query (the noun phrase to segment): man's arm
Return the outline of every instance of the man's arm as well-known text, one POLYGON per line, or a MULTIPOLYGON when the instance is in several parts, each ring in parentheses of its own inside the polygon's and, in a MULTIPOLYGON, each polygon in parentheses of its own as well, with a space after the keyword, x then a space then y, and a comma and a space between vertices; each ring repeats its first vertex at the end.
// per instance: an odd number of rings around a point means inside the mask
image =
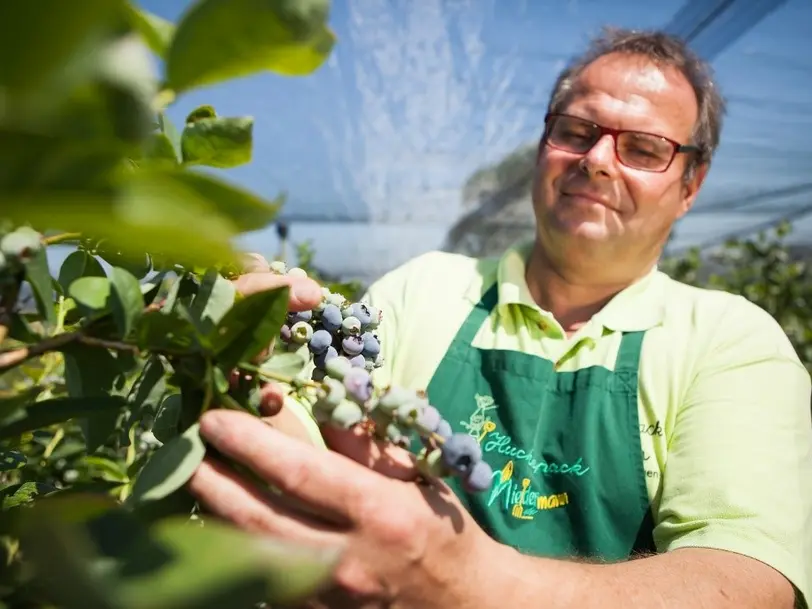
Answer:
POLYGON ((539 605, 552 594, 548 607, 657 608, 749 607, 793 608, 797 585, 799 607, 809 606, 810 569, 809 558, 812 547, 812 427, 810 420, 810 379, 778 324, 759 308, 736 298, 718 321, 710 344, 702 349, 698 365, 671 432, 659 499, 655 506, 655 541, 661 554, 620 563, 599 565, 540 559, 516 554, 508 549, 492 564, 500 566, 500 589, 511 591, 503 596, 506 605, 521 606, 523 602, 539 605))
POLYGON ((756 560, 729 552, 702 548, 687 548, 659 555, 608 565, 571 562, 525 556, 503 546, 503 556, 492 556, 493 578, 485 577, 481 582, 484 598, 465 600, 457 607, 544 607, 550 609, 722 609, 793 609, 795 595, 791 583, 774 569, 756 560))

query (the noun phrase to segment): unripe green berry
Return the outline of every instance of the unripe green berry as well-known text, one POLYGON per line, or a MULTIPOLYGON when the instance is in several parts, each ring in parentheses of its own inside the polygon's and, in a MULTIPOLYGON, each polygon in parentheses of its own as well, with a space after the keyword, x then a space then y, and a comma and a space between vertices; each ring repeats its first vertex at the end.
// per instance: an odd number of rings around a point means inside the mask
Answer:
POLYGON ((271 272, 280 275, 286 274, 287 270, 287 265, 282 261, 273 261, 269 263, 269 268, 271 272))
POLYGON ((350 316, 343 319, 341 329, 342 334, 348 336, 360 334, 361 328, 361 322, 355 316, 350 316))
POLYGON ((351 370, 353 366, 349 359, 343 356, 337 356, 325 363, 325 369, 328 375, 328 376, 341 381, 349 370, 351 370))
POLYGON ((286 274, 291 277, 306 278, 307 274, 305 270, 298 267, 295 267, 288 270, 286 274))
POLYGON ((301 321, 294 324, 291 328, 291 342, 301 345, 309 341, 313 334, 313 328, 309 323, 301 321))

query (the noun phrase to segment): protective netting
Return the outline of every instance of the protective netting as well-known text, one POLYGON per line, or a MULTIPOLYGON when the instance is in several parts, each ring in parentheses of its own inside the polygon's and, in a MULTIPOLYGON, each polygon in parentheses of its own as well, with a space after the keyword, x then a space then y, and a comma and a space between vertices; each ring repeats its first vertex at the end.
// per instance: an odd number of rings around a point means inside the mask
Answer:
MULTIPOLYGON (((664 26, 693 38, 696 50, 712 59, 729 108, 721 149, 694 211, 677 227, 673 247, 715 243, 726 236, 766 225, 783 216, 798 216, 794 241, 812 240, 812 221, 801 213, 812 201, 812 59, 807 38, 812 22, 812 5, 806 0, 758 0, 687 2, 676 0, 610 2, 583 0, 334 0, 331 20, 339 41, 330 62, 314 75, 301 80, 261 76, 198 92, 180 101, 173 117, 179 121, 195 103, 212 103, 221 114, 250 114, 256 117, 254 162, 230 172, 230 177, 269 197, 286 190, 289 199, 284 213, 293 242, 312 241, 318 265, 327 271, 369 280, 418 253, 443 247, 464 253, 489 254, 530 233, 533 223, 527 196, 534 140, 538 137, 549 91, 558 70, 604 24, 638 27, 664 26)), ((143 0, 144 7, 172 20, 178 18, 187 0, 143 0)), ((245 246, 271 256, 278 250, 273 230, 246 237, 245 246)))

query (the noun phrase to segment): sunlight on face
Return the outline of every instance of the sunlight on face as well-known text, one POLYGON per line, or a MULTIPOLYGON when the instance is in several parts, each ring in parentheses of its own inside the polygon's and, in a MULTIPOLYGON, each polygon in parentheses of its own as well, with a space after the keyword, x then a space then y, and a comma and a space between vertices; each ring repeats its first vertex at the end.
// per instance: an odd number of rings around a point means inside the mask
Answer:
MULTIPOLYGON (((538 173, 534 187, 534 205, 541 237, 558 245, 594 255, 619 254, 630 256, 656 249, 665 241, 673 223, 691 207, 697 184, 687 187, 682 179, 686 158, 679 154, 664 173, 649 172, 624 166, 616 157, 614 139, 606 134, 586 154, 577 154, 545 146, 540 152, 538 173), (589 176, 578 167, 582 160, 592 169, 589 176)), ((698 112, 696 97, 687 79, 674 69, 658 67, 637 57, 612 55, 598 59, 582 73, 575 84, 572 97, 564 112, 607 127, 645 132, 667 137, 681 143, 689 143, 698 112)))

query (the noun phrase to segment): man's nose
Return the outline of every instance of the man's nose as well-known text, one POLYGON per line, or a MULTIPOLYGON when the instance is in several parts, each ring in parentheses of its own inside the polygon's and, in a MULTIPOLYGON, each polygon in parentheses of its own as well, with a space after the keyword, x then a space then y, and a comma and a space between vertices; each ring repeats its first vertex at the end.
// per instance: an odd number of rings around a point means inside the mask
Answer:
POLYGON ((615 146, 614 138, 610 134, 605 134, 599 139, 585 155, 589 165, 595 170, 601 170, 610 172, 616 161, 615 146))

